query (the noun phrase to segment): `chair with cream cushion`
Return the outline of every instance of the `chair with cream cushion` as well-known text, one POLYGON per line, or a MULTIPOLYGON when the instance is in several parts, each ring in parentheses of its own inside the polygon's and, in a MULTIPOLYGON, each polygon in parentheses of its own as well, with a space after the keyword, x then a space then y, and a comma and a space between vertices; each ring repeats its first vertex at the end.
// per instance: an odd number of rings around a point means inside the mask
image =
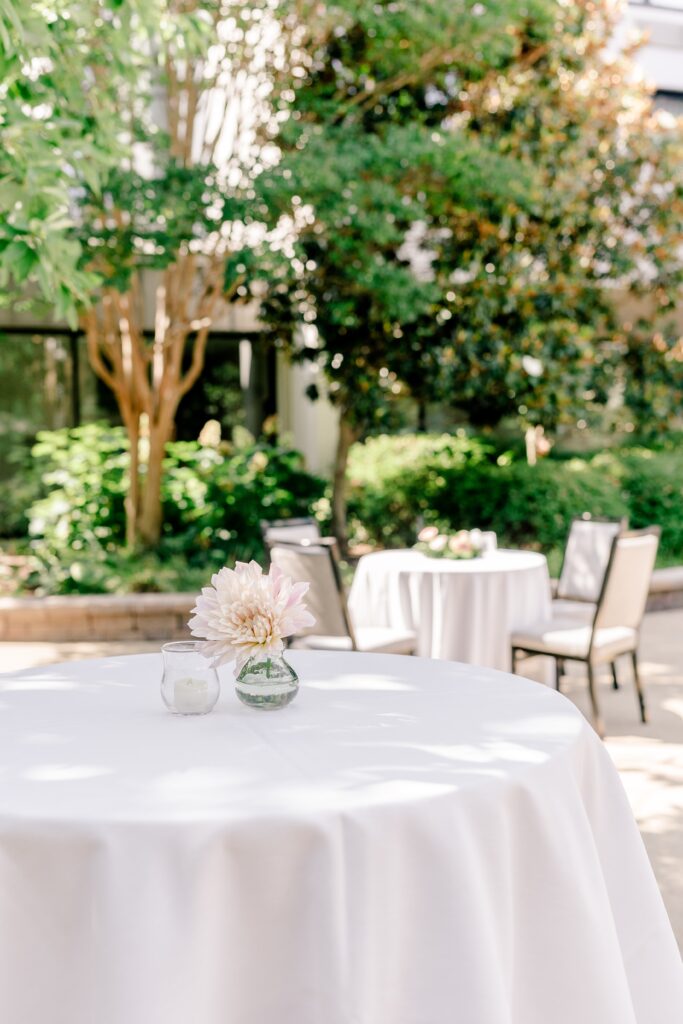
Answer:
MULTIPOLYGON (((631 654, 636 689, 642 722, 646 722, 646 708, 638 671, 637 652, 640 627, 645 608, 659 541, 660 530, 657 526, 643 530, 617 534, 613 539, 605 577, 591 622, 587 624, 565 614, 557 614, 554 607, 551 619, 526 629, 515 632, 511 638, 513 672, 519 654, 552 656, 557 662, 572 661, 586 663, 589 689, 595 727, 600 735, 604 735, 595 686, 594 669, 605 662, 614 666, 616 658, 624 654, 631 654)), ((559 669, 555 682, 559 689, 559 669)))
MULTIPOLYGON (((589 626, 594 618, 597 602, 604 579, 614 537, 627 528, 628 522, 626 518, 618 520, 602 520, 580 517, 572 521, 564 552, 561 572, 553 600, 553 616, 566 617, 589 626)), ((612 664, 613 689, 618 689, 616 667, 612 664)), ((558 674, 562 672, 561 661, 558 667, 558 674)))
POLYGON ((413 632, 377 627, 369 627, 353 623, 345 599, 339 568, 336 543, 331 538, 320 538, 317 542, 305 541, 298 543, 274 544, 270 550, 271 561, 298 582, 306 581, 310 584, 305 603, 317 621, 309 631, 293 640, 291 647, 321 650, 352 650, 381 653, 413 654, 417 637, 413 632))
POLYGON ((281 542, 290 543, 304 540, 314 541, 321 537, 318 522, 313 517, 298 517, 294 518, 261 521, 261 532, 266 547, 270 548, 273 544, 281 542))
POLYGON ((564 552, 562 567, 555 596, 555 612, 559 615, 569 615, 585 622, 591 622, 603 583, 615 536, 627 528, 627 520, 599 520, 584 518, 577 518, 572 521, 564 552))

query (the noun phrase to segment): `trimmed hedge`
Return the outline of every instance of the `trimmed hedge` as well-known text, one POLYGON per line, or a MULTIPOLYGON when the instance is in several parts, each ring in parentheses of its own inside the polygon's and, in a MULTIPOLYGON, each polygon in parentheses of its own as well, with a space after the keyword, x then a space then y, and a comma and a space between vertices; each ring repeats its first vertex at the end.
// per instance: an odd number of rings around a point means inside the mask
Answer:
POLYGON ((479 440, 463 435, 376 437, 352 448, 349 471, 350 489, 349 512, 351 541, 386 546, 411 546, 421 525, 432 523, 445 530, 476 527, 496 530, 501 546, 530 547, 551 553, 563 549, 571 518, 585 513, 614 519, 626 515, 632 528, 658 523, 662 528, 660 563, 683 562, 683 446, 657 452, 644 448, 615 449, 584 457, 558 458, 549 457, 532 466, 479 440))

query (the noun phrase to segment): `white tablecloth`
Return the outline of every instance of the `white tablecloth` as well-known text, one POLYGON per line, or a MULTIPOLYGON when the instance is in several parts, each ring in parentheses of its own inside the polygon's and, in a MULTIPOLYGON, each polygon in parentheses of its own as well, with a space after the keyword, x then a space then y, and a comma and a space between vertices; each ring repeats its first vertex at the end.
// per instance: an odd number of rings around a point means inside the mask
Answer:
POLYGON ((302 692, 288 709, 268 713, 246 709, 237 702, 228 672, 218 707, 208 718, 178 718, 162 709, 158 692, 160 657, 148 655, 62 665, 0 678, 0 1020, 5 1024, 477 1024, 673 1024, 683 1019, 683 974, 674 939, 622 787, 602 744, 569 701, 536 683, 461 665, 392 656, 295 652, 290 656, 302 679, 302 692))
POLYGON ((353 619, 360 624, 414 630, 417 634, 417 654, 426 657, 454 660, 502 670, 510 670, 510 636, 512 632, 549 617, 551 606, 549 575, 545 556, 533 552, 498 550, 474 560, 453 560, 432 558, 413 550, 388 550, 363 556, 358 563, 349 598, 349 606, 353 619))

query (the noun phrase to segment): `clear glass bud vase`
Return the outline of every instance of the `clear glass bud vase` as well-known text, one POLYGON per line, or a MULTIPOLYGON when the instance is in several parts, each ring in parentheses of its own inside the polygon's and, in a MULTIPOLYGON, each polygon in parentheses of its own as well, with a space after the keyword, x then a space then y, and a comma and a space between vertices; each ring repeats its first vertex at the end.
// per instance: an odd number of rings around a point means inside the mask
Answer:
POLYGON ((270 655, 258 654, 251 657, 236 676, 236 691, 240 700, 248 706, 263 709, 275 709, 285 707, 296 697, 299 685, 297 674, 285 659, 284 655, 270 655))

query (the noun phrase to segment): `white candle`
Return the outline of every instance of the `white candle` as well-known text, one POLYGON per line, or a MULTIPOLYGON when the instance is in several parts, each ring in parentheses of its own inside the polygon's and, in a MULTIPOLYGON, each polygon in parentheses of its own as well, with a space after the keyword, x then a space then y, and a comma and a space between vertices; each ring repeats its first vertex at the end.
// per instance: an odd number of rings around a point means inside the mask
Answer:
POLYGON ((187 677, 176 680, 174 687, 174 704, 177 711, 181 713, 197 713, 205 711, 208 703, 208 684, 206 679, 187 677))

